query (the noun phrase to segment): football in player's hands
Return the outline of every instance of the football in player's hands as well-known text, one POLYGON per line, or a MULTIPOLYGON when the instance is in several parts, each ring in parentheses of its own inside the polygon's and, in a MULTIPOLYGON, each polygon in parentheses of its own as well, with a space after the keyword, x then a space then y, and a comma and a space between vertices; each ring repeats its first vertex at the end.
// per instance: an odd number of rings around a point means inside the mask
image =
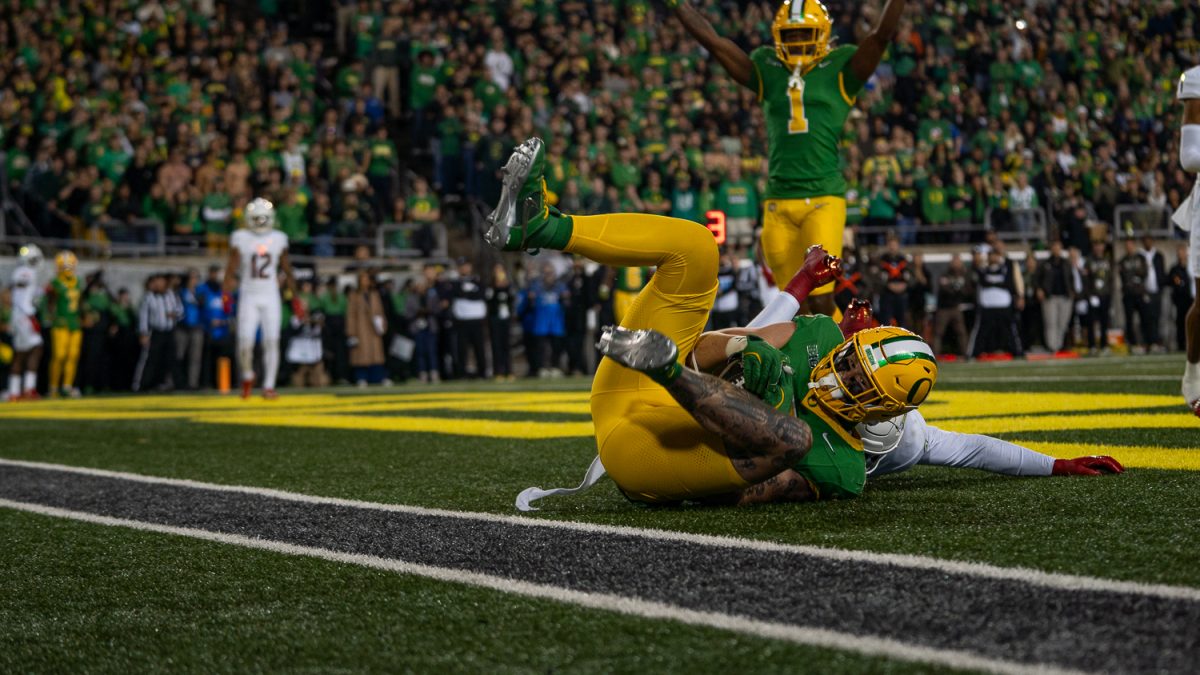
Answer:
POLYGON ((1054 462, 1052 474, 1056 476, 1069 475, 1095 476, 1104 473, 1118 474, 1124 472, 1124 468, 1114 457, 1095 455, 1071 459, 1059 459, 1054 462))

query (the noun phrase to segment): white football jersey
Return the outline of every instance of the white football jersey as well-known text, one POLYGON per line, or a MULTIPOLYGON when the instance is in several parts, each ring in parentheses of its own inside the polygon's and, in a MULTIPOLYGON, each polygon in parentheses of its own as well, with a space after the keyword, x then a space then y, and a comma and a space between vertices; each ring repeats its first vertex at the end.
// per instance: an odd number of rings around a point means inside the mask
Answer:
POLYGON ((26 265, 20 265, 13 271, 12 282, 12 303, 13 309, 27 316, 32 316, 35 312, 36 305, 40 294, 37 278, 37 273, 35 269, 26 265))
POLYGON ((240 258, 240 294, 245 295, 277 296, 279 292, 278 279, 279 260, 288 247, 288 240, 285 234, 275 229, 260 233, 245 229, 238 229, 231 236, 230 245, 238 251, 240 258))

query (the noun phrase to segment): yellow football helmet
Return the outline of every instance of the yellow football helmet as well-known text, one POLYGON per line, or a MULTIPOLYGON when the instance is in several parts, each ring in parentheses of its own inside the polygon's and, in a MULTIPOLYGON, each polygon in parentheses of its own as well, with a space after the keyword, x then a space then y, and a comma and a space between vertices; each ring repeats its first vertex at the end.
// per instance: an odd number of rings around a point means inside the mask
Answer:
POLYGON ((77 265, 77 257, 70 250, 65 250, 58 253, 55 258, 55 262, 59 275, 70 278, 74 276, 77 265))
POLYGON ((870 423, 884 420, 917 408, 929 394, 937 378, 937 362, 932 350, 921 337, 905 329, 887 326, 861 330, 824 356, 812 372, 809 385, 821 405, 832 413, 848 421, 870 423))
POLYGON ((818 61, 828 53, 832 22, 827 9, 819 0, 784 0, 776 15, 772 25, 772 30, 778 57, 790 70, 803 69, 818 61))

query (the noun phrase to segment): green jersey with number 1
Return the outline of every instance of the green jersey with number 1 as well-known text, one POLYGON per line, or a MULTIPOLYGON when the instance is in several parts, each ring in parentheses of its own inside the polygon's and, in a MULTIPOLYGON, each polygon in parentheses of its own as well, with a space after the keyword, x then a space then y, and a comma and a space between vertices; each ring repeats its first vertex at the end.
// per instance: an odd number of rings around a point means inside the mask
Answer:
POLYGON ((769 179, 765 199, 799 199, 824 196, 844 196, 847 187, 840 166, 838 145, 844 124, 863 85, 851 72, 849 62, 858 47, 847 45, 832 50, 803 75, 798 86, 790 86, 792 73, 777 56, 774 45, 756 48, 750 56, 755 72, 755 82, 766 119, 769 148, 769 179))

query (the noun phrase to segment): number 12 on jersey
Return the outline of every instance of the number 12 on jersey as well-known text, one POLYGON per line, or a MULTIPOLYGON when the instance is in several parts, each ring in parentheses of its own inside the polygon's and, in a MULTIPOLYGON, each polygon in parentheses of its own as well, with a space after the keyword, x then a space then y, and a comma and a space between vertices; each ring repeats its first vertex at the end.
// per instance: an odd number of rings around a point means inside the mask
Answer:
POLYGON ((804 94, 804 88, 802 84, 800 87, 788 86, 788 93, 790 105, 790 117, 788 127, 789 134, 796 134, 807 133, 809 129, 808 121, 805 115, 803 96, 804 94))
POLYGON ((252 278, 261 279, 266 279, 270 277, 269 271, 269 267, 272 261, 272 254, 268 252, 266 253, 256 253, 252 255, 251 262, 251 274, 252 278))

